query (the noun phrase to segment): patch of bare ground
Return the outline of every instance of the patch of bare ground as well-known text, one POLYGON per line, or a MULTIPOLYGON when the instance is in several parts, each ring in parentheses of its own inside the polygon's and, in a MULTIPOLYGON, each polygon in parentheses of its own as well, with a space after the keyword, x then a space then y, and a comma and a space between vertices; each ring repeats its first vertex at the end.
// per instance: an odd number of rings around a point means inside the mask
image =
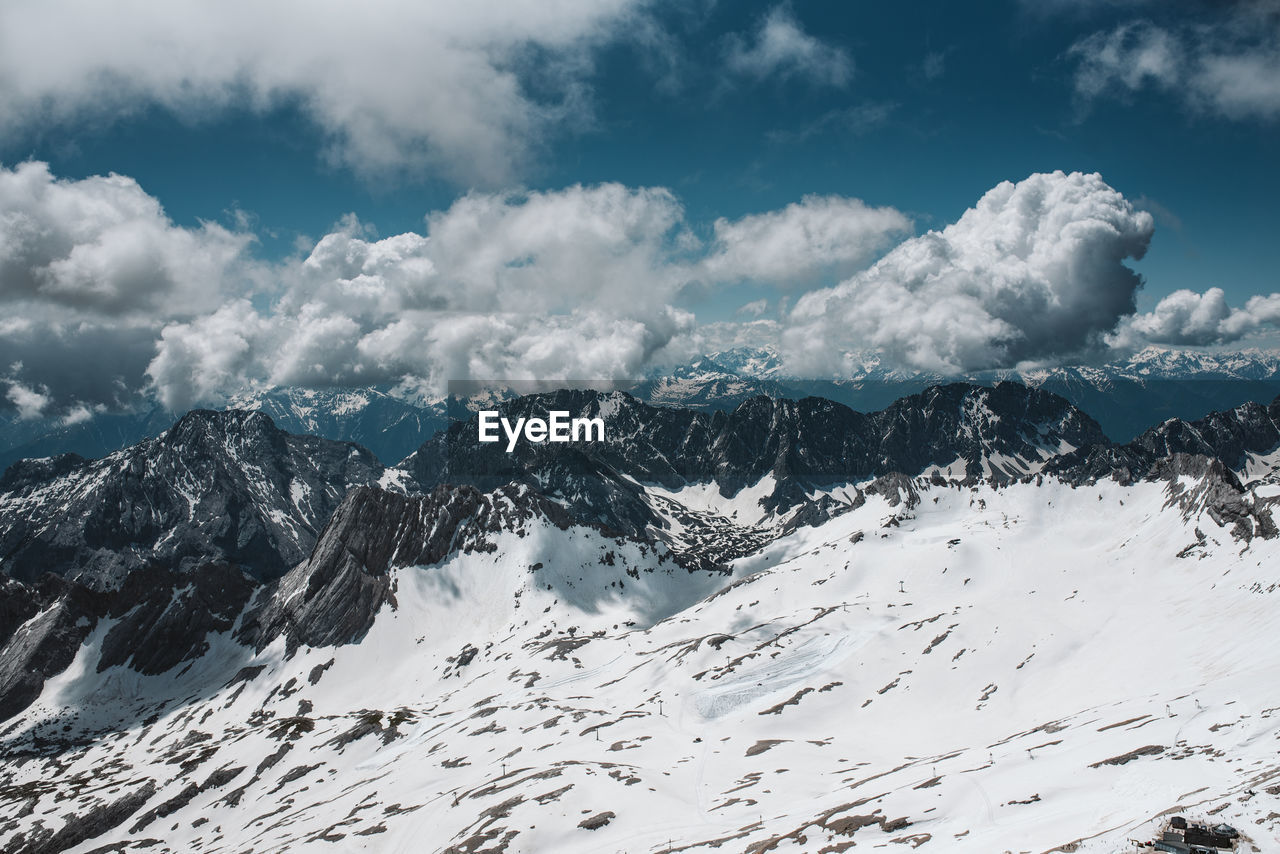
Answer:
POLYGON ((749 757, 761 754, 777 745, 785 742, 787 740, 769 739, 759 740, 745 751, 745 756, 749 757))
POLYGON ((1129 762, 1144 756, 1157 755, 1165 751, 1166 747, 1158 745, 1148 745, 1129 752, 1093 763, 1088 767, 1093 768, 1098 768, 1105 765, 1123 765, 1129 762))
POLYGON ((781 834, 755 843, 744 850, 744 854, 761 854, 778 849, 785 842, 791 842, 801 846, 809 845, 812 835, 816 839, 823 835, 828 837, 826 841, 832 843, 822 851, 838 852, 852 847, 852 840, 846 845, 844 840, 834 839, 829 837, 851 837, 866 828, 878 826, 883 833, 892 833, 910 826, 911 822, 906 817, 888 818, 877 809, 867 815, 851 812, 868 803, 872 799, 863 799, 851 803, 835 807, 820 814, 810 821, 785 834, 781 834))

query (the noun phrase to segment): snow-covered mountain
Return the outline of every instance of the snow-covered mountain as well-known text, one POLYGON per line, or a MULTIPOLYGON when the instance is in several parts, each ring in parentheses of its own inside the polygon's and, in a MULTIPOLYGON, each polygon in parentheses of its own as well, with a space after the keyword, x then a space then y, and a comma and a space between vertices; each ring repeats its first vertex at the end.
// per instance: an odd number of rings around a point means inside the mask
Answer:
POLYGON ((351 485, 377 481, 384 470, 370 452, 354 444, 286 433, 261 413, 232 410, 225 413, 195 409, 159 436, 92 462, 73 455, 17 462, 0 479, 0 570, 12 578, 32 580, 49 571, 100 589, 116 587, 133 570, 155 565, 184 571, 209 563, 230 562, 258 579, 277 577, 308 555, 319 532, 351 485))
POLYGON ((767 347, 740 347, 733 349, 711 353, 707 358, 710 362, 728 369, 738 376, 766 380, 790 377, 784 370, 783 360, 775 350, 767 347))
MULTIPOLYGON (((980 372, 957 379, 984 385, 1010 380, 1058 394, 1096 418, 1110 438, 1124 442, 1168 418, 1192 419, 1249 402, 1267 402, 1280 393, 1280 353, 1253 350, 1236 353, 1210 353, 1149 347, 1122 360, 1105 365, 980 372)), ((822 396, 864 412, 883 408, 898 398, 954 379, 938 374, 907 371, 885 363, 876 353, 849 358, 847 373, 839 378, 813 379, 790 376, 778 354, 767 348, 741 348, 714 354, 710 370, 698 361, 672 372, 681 379, 664 387, 663 403, 715 408, 717 388, 732 389, 735 376, 739 382, 760 381, 762 392, 780 397, 822 396)), ((733 395, 727 396, 730 406, 738 401, 733 395)))
POLYGON ((604 441, 580 445, 568 453, 552 445, 524 444, 510 454, 499 444, 477 444, 475 419, 454 424, 402 463, 409 482, 426 489, 444 483, 472 483, 483 489, 513 481, 527 484, 565 504, 576 516, 634 535, 668 529, 641 484, 659 484, 670 491, 709 482, 731 496, 748 486, 770 486, 758 499, 766 509, 781 513, 807 503, 810 490, 898 473, 913 475, 937 472, 959 480, 1006 482, 1036 473, 1046 461, 1062 453, 1108 441, 1096 423, 1059 397, 1005 382, 992 389, 962 384, 935 387, 901 400, 879 412, 863 414, 823 398, 784 400, 761 396, 747 400, 731 412, 656 407, 621 392, 566 391, 523 397, 499 408, 510 421, 562 410, 603 419, 610 426, 604 441))
POLYGON ((1252 350, 1237 352, 1212 353, 1171 349, 1149 346, 1114 366, 1113 370, 1120 375, 1136 379, 1207 379, 1272 380, 1280 375, 1280 353, 1272 351, 1252 350))
POLYGON ((316 435, 331 439, 355 442, 367 448, 388 466, 397 463, 414 450, 428 437, 449 424, 444 405, 417 405, 380 388, 346 388, 322 390, 298 388, 277 388, 234 396, 227 404, 227 408, 259 411, 269 415, 280 429, 293 433, 316 435))
POLYGON ((749 364, 744 368, 741 360, 735 360, 730 366, 717 363, 714 357, 705 357, 684 366, 679 366, 657 377, 643 381, 630 390, 633 395, 654 404, 714 410, 719 409, 732 409, 745 400, 760 395, 775 397, 787 397, 787 387, 755 372, 768 370, 761 365, 749 364))
POLYGON ((603 444, 526 446, 512 455, 468 442, 460 423, 393 469, 270 431, 265 416, 200 414, 203 440, 161 438, 104 467, 70 460, 72 475, 30 475, 21 496, 112 494, 121 520, 157 499, 111 485, 138 482, 138 471, 191 471, 222 481, 201 458, 248 460, 243 502, 277 508, 276 473, 307 468, 346 487, 306 557, 277 579, 252 578, 225 560, 173 568, 153 562, 97 589, 55 576, 3 581, 0 644, 0 843, 6 851, 840 851, 861 846, 965 852, 1018 850, 1112 852, 1154 835, 1171 812, 1235 825, 1243 852, 1280 850, 1280 782, 1274 690, 1280 479, 1268 462, 1280 449, 1280 402, 1156 427, 1132 444, 1114 445, 1085 413, 1047 391, 1010 384, 938 386, 866 415, 827 400, 750 399, 729 412, 654 407, 624 393, 559 392, 502 403, 511 417, 561 407, 608 418, 603 444))
POLYGON ((1229 411, 1212 413, 1204 418, 1191 422, 1172 419, 1144 433, 1132 443, 1154 458, 1166 457, 1177 453, 1202 455, 1219 459, 1245 482, 1261 480, 1280 481, 1280 397, 1267 406, 1252 402, 1246 403, 1229 411))
MULTIPOLYGON (((281 430, 358 443, 372 451, 383 464, 394 464, 416 449, 427 437, 448 424, 445 403, 417 405, 380 388, 313 389, 288 387, 243 392, 229 399, 224 408, 265 412, 281 430)), ((160 407, 151 407, 134 412, 93 414, 70 425, 55 419, 22 420, 12 417, 0 420, 0 473, 15 461, 72 453, 88 458, 99 458, 158 435, 169 428, 182 416, 160 407)))
MULTIPOLYGON (((1118 361, 1096 366, 1070 366, 1019 371, 995 371, 972 375, 972 378, 1006 378, 1036 385, 1051 377, 1076 377, 1100 384, 1108 378, 1124 378, 1134 380, 1273 380, 1280 376, 1280 352, 1257 350, 1218 353, 1149 346, 1118 361)), ((742 347, 713 354, 708 358, 717 365, 728 369, 738 376, 772 380, 795 380, 800 378, 787 371, 780 355, 769 347, 742 347)), ((850 373, 841 379, 856 382, 872 381, 945 380, 943 375, 924 372, 910 372, 886 363, 878 353, 853 354, 849 359, 850 373)))

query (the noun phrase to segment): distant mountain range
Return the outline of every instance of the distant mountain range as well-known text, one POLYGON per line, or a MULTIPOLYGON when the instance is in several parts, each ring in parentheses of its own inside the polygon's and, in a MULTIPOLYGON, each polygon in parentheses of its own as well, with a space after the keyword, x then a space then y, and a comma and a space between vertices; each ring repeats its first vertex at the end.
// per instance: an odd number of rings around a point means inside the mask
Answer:
MULTIPOLYGON (((764 348, 742 348, 715 353, 628 386, 630 394, 649 403, 710 411, 731 410, 747 399, 762 395, 775 398, 823 397, 862 412, 880 410, 900 398, 930 386, 958 380, 986 385, 1008 379, 1058 394, 1091 414, 1110 438, 1124 442, 1168 418, 1192 419, 1247 402, 1267 402, 1280 393, 1280 354, 1260 351, 1215 354, 1150 347, 1123 361, 1105 365, 986 372, 958 378, 935 374, 907 372, 882 365, 874 355, 855 362, 849 376, 836 379, 803 379, 786 374, 779 354, 764 348)), ((387 387, 322 389, 282 388, 244 392, 229 400, 225 408, 263 411, 283 430, 362 444, 387 465, 394 465, 466 410, 517 396, 513 391, 492 390, 461 403, 400 396, 387 387)), ((0 471, 17 460, 71 453, 93 459, 158 434, 176 421, 179 415, 156 407, 133 413, 100 413, 73 424, 37 419, 24 421, 13 415, 0 418, 0 471)))
MULTIPOLYGON (((1126 441, 1168 418, 1194 419, 1250 401, 1267 403, 1280 392, 1280 353, 1261 351, 1217 354, 1149 347, 1124 360, 1104 365, 988 371, 953 378, 939 374, 906 372, 883 364, 876 355, 854 362, 848 377, 826 380, 800 380, 785 376, 780 359, 771 350, 744 348, 712 354, 703 366, 705 384, 722 382, 721 374, 758 380, 757 393, 771 393, 780 386, 783 397, 810 394, 826 397, 863 411, 882 408, 903 395, 933 385, 956 380, 986 385, 1007 379, 1056 393, 1091 414, 1113 440, 1126 441)), ((683 382, 687 388, 696 388, 698 379, 688 376, 683 382)))
MULTIPOLYGON (((418 447, 424 439, 448 424, 444 403, 434 406, 415 405, 378 388, 338 389, 279 388, 267 391, 245 392, 230 399, 225 408, 264 412, 279 428, 291 432, 360 443, 386 463, 395 463, 418 447)), ((25 423, 13 416, 0 421, 0 471, 17 460, 71 453, 93 459, 158 435, 176 422, 181 415, 156 407, 135 413, 98 414, 78 423, 65 425, 54 422, 25 423)))

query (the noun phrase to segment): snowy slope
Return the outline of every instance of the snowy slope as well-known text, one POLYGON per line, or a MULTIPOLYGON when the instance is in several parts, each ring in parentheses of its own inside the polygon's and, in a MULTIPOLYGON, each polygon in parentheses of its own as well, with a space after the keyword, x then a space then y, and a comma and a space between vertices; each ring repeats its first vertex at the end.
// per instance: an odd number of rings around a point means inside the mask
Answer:
MULTIPOLYGON (((1167 809, 1228 821, 1248 834, 1241 850, 1280 851, 1280 728, 1276 691, 1280 539, 1237 540, 1191 500, 1196 484, 1183 475, 1174 481, 1068 486, 1050 478, 1002 487, 912 484, 919 495, 862 493, 862 502, 817 527, 801 527, 733 563, 730 575, 681 570, 659 548, 532 516, 483 547, 454 553, 435 564, 389 570, 394 594, 359 644, 285 651, 283 639, 257 652, 221 634, 200 660, 155 677, 95 664, 105 622, 27 712, 0 735, 0 835, 6 851, 122 850, 223 851, 438 851, 479 852, 840 851, 857 847, 954 852, 1045 851, 1113 852, 1150 833, 1167 809)), ((689 486, 660 497, 749 525, 751 508, 689 486)))

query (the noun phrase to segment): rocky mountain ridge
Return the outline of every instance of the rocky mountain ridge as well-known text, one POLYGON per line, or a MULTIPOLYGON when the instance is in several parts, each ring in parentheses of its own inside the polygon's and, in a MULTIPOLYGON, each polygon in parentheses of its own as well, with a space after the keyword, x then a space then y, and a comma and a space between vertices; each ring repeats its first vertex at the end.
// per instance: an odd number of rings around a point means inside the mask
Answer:
POLYGON ((908 514, 930 487, 1004 487, 1051 477, 1069 484, 1162 482, 1185 519, 1207 515, 1243 541, 1276 535, 1270 509, 1280 497, 1274 466, 1280 452, 1280 404, 1243 406, 1193 423, 1170 420, 1126 445, 1113 445, 1089 416, 1049 392, 1004 382, 992 388, 958 384, 935 387, 866 415, 827 400, 751 398, 728 413, 657 407, 620 392, 563 391, 519 398, 499 405, 512 418, 560 409, 608 419, 605 442, 586 445, 520 444, 514 453, 474 441, 474 422, 458 422, 426 443, 399 468, 384 469, 359 446, 282 432, 261 412, 193 412, 160 437, 95 462, 71 456, 15 464, 0 481, 0 532, 6 588, 0 630, 0 711, 12 715, 29 703, 99 625, 112 625, 102 643, 101 668, 123 664, 141 673, 161 672, 202 655, 212 635, 233 630, 237 642, 260 651, 281 638, 289 649, 358 642, 384 607, 395 603, 392 569, 437 563, 456 553, 492 551, 496 539, 535 524, 588 529, 651 549, 683 572, 719 571, 804 527, 820 526, 878 496, 908 514))
POLYGON ((469 486, 439 486, 426 495, 407 496, 368 486, 353 488, 322 533, 310 557, 261 592, 237 629, 236 638, 261 650, 277 638, 284 637, 289 648, 347 643, 362 638, 385 603, 395 603, 390 571, 398 567, 436 564, 451 554, 493 551, 493 537, 504 532, 523 532, 535 519, 565 529, 572 523, 562 508, 523 487, 508 485, 485 494, 469 486))
POLYGON ((219 412, 195 410, 155 439, 147 440, 99 460, 88 460, 72 455, 15 463, 0 479, 0 573, 28 582, 49 571, 104 589, 120 585, 130 572, 152 566, 180 571, 213 562, 231 562, 259 580, 278 577, 309 554, 318 533, 351 486, 377 481, 384 469, 370 452, 354 444, 286 433, 261 413, 238 411, 219 412))
POLYGON ((1248 404, 1189 423, 1173 418, 1124 445, 1113 444, 1090 417, 1051 392, 998 382, 993 388, 959 384, 932 387, 877 412, 860 413, 827 399, 752 397, 728 412, 654 406, 623 392, 562 391, 518 398, 498 405, 512 420, 559 409, 608 421, 605 442, 571 445, 520 443, 514 452, 475 441, 475 417, 438 433, 396 468, 386 469, 357 445, 285 433, 262 413, 194 411, 159 437, 95 462, 69 455, 14 464, 0 479, 0 572, 27 582, 50 570, 102 589, 118 585, 129 572, 148 567, 179 571, 214 563, 231 563, 261 581, 278 577, 302 562, 348 490, 360 484, 382 483, 392 490, 423 495, 446 485, 468 484, 486 492, 514 482, 563 506, 574 521, 645 539, 674 526, 646 484, 674 491, 709 482, 727 499, 767 479, 768 488, 752 499, 759 514, 781 519, 805 507, 805 517, 824 518, 829 509, 808 507, 827 486, 856 483, 894 474, 962 483, 1009 483, 1044 472, 1074 482, 1110 477, 1127 480, 1147 478, 1160 460, 1180 455, 1213 457, 1242 483, 1272 477, 1280 463, 1280 403, 1248 404))
POLYGON ((769 474, 778 482, 796 480, 812 484, 855 481, 895 472, 916 476, 932 467, 951 468, 958 479, 989 479, 1000 484, 1035 472, 1050 457, 1081 447, 1108 442, 1095 421, 1057 396, 1009 382, 991 388, 960 384, 941 385, 903 398, 881 411, 863 414, 824 398, 789 400, 759 396, 748 399, 731 411, 709 412, 653 406, 622 392, 563 391, 524 397, 498 407, 504 418, 545 417, 550 410, 564 410, 580 417, 603 417, 607 424, 605 440, 564 449, 552 444, 520 443, 511 454, 499 443, 479 444, 476 418, 449 426, 400 464, 422 486, 453 482, 493 483, 549 468, 548 478, 567 458, 599 475, 615 471, 633 479, 673 486, 711 479, 729 496, 769 474))

